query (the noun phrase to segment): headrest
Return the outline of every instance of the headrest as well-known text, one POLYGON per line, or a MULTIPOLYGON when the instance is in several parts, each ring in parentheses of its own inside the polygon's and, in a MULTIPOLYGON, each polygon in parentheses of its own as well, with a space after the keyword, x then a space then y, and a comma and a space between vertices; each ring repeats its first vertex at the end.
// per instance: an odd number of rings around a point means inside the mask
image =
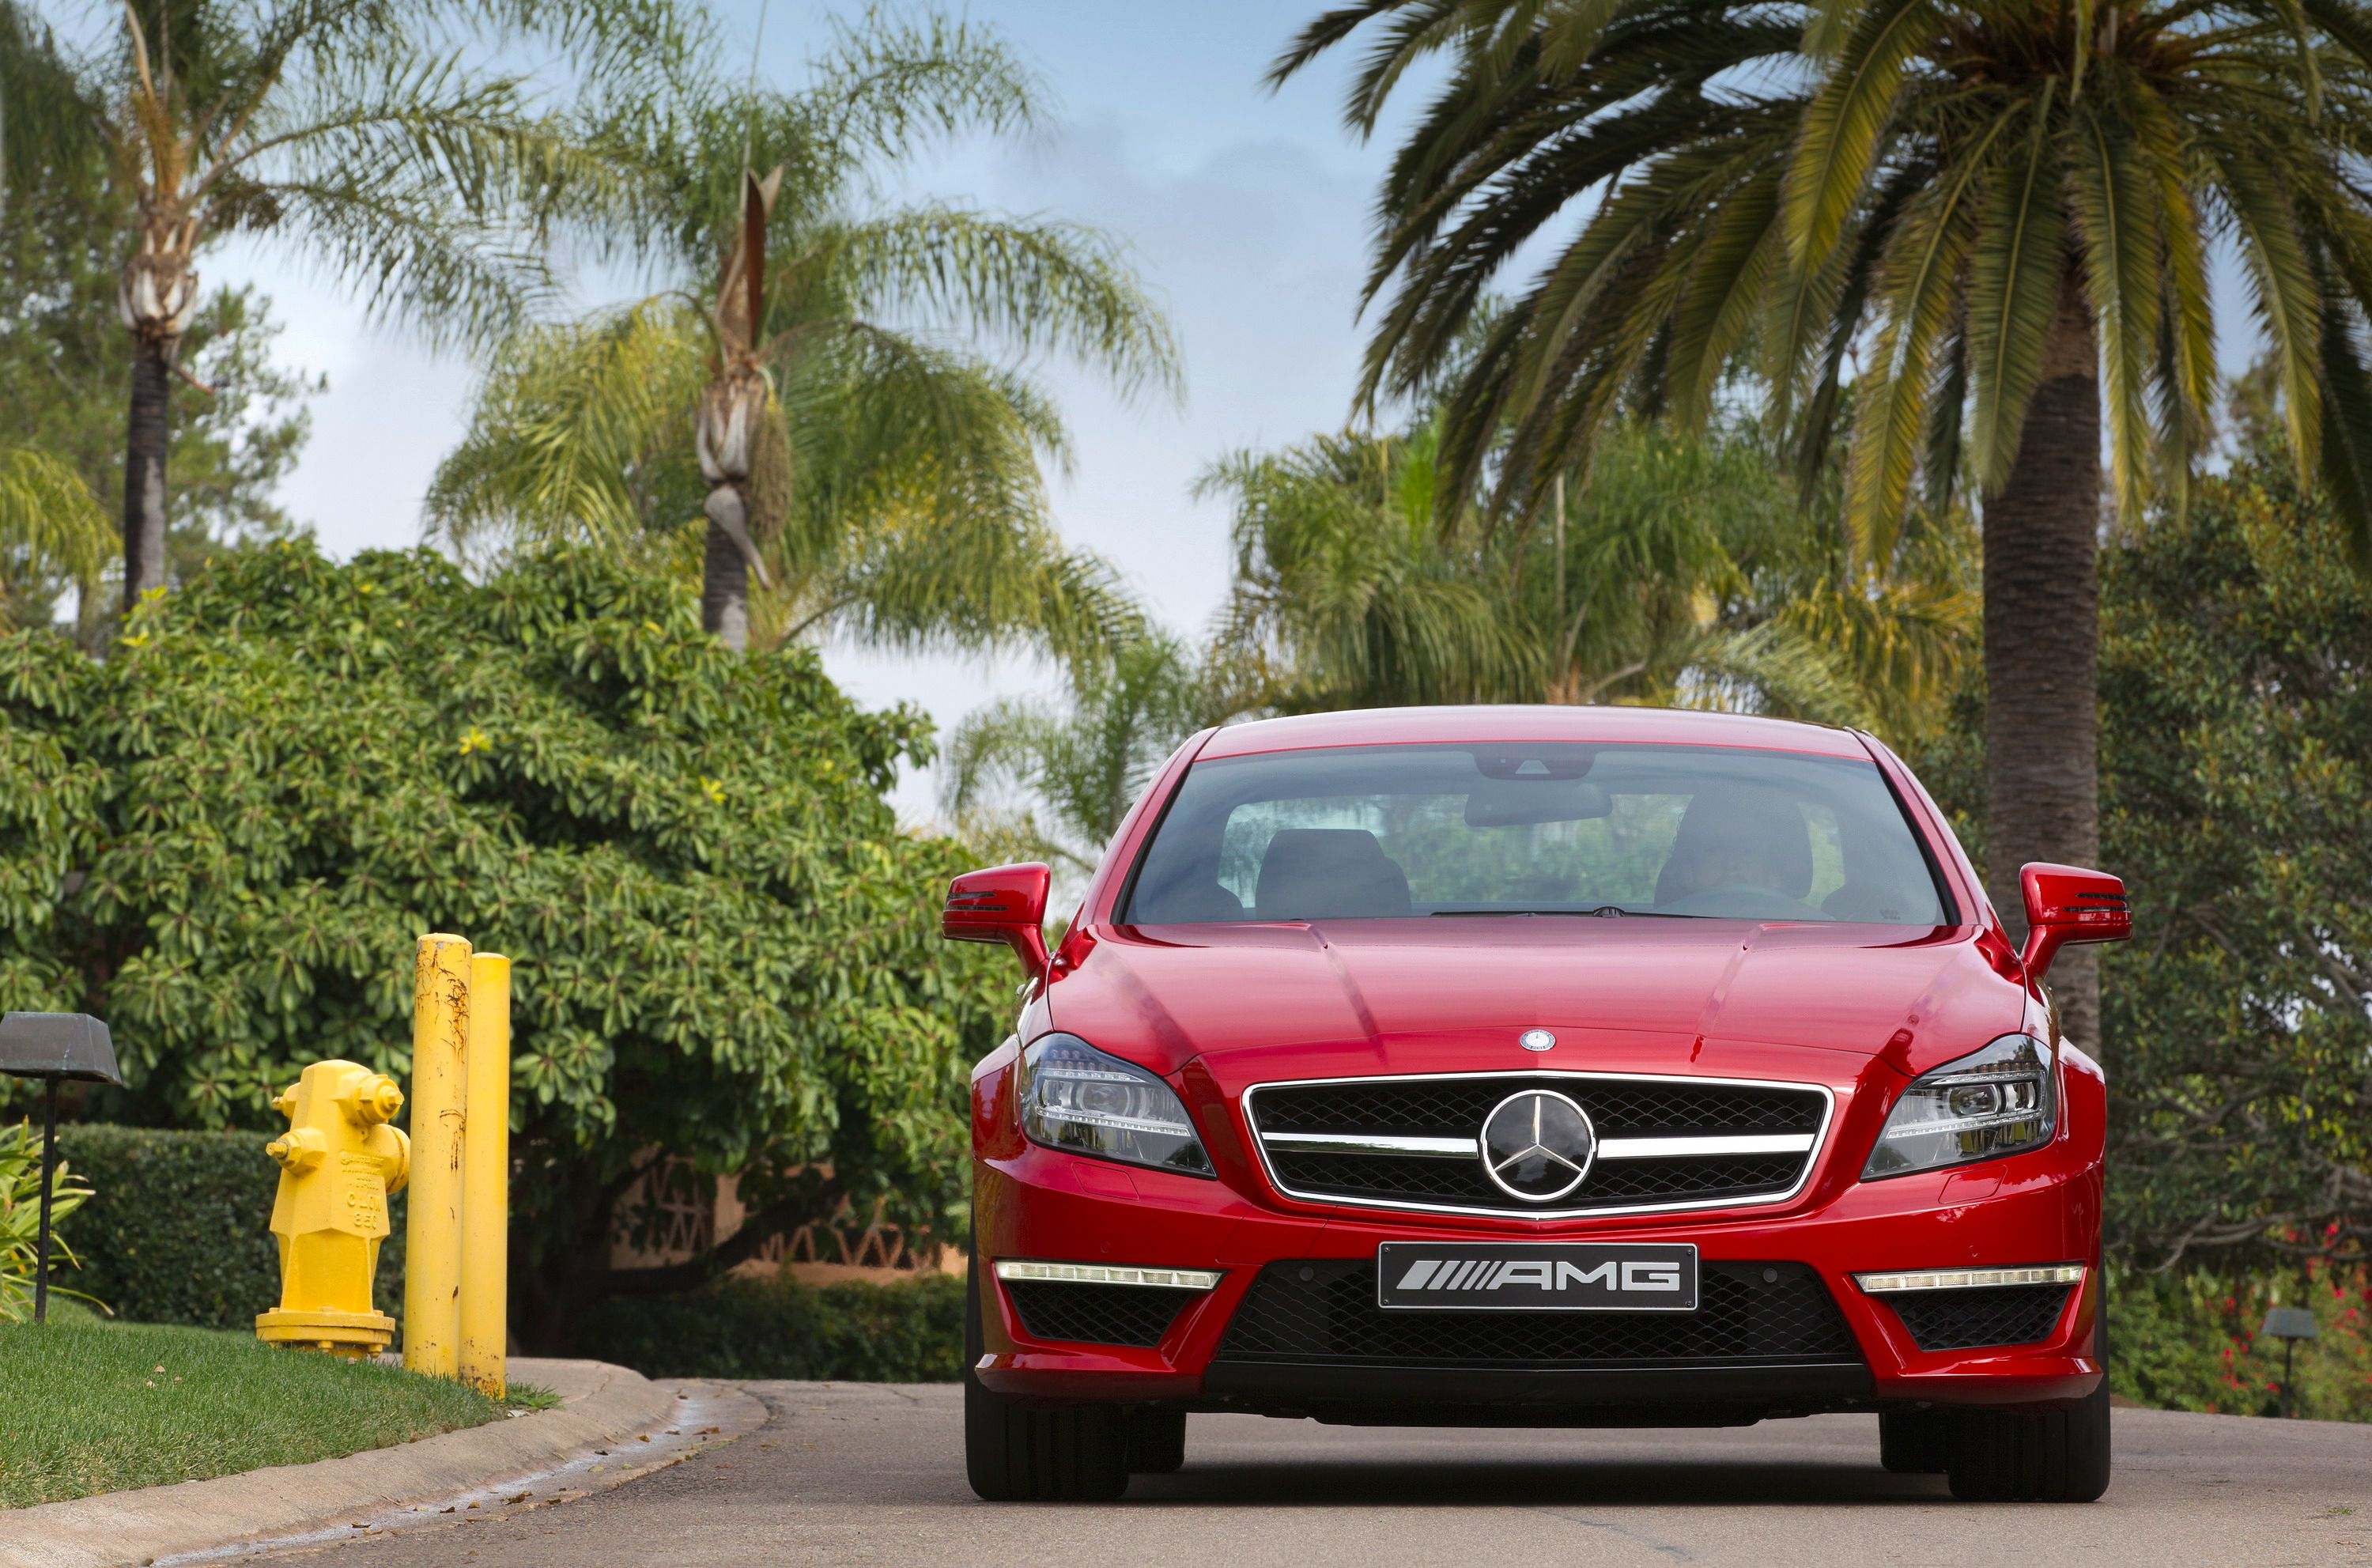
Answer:
POLYGON ((1412 912, 1409 883, 1403 870, 1386 854, 1371 831, 1356 829, 1283 829, 1274 834, 1265 851, 1255 889, 1255 911, 1261 920, 1303 920, 1408 915, 1412 912))
POLYGON ((1751 785, 1716 784, 1697 791, 1685 809, 1669 854, 1657 878, 1657 903, 1673 902, 1691 894, 1736 880, 1727 867, 1740 861, 1766 865, 1775 878, 1772 890, 1802 900, 1810 889, 1813 871, 1808 827, 1798 803, 1788 795, 1751 785))

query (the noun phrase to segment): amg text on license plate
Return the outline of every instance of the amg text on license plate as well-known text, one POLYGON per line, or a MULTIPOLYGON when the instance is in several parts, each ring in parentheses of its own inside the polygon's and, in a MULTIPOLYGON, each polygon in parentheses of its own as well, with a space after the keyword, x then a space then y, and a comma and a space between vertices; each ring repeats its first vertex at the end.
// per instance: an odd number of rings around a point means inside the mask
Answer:
POLYGON ((1386 1242, 1378 1245, 1378 1307, 1389 1309, 1462 1310, 1693 1311, 1698 1304, 1698 1251, 1692 1244, 1510 1242, 1386 1242))

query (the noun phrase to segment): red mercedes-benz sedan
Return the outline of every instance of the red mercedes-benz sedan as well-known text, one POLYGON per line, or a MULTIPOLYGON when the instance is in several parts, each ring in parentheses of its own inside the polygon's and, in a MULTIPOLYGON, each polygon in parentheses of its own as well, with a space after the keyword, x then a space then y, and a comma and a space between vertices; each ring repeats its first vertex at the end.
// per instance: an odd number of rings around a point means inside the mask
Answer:
POLYGON ((1888 1469, 1944 1472, 1959 1497, 2091 1500, 2110 1469, 2099 1275, 2105 1082, 2099 1065, 2061 1037, 2041 980, 2060 945, 2130 934, 2121 882, 2076 866, 2027 865, 2024 947, 2014 947, 1941 813, 1892 752, 1867 734, 1753 717, 1634 709, 1469 707, 1357 712, 1256 722, 1198 734, 1169 761, 1125 819, 1055 948, 1045 944, 1046 867, 1006 866, 958 878, 942 916, 948 936, 1010 943, 1030 971, 1016 1031, 972 1074, 975 1202, 965 1423, 970 1482, 986 1499, 1107 1497, 1182 1461, 1187 1411, 1221 1411, 1392 1424, 1710 1424, 1823 1411, 1875 1411, 1888 1469))

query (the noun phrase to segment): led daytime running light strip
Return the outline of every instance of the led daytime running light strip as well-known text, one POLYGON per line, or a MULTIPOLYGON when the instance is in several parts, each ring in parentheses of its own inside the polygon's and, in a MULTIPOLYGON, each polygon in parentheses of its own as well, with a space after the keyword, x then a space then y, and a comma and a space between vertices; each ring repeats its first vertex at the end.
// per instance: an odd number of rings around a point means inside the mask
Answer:
POLYGON ((2014 1129, 2026 1124, 2039 1124, 2042 1114, 2038 1108, 2029 1107, 2007 1111, 1999 1111, 1953 1119, 1907 1123, 1900 1127, 1890 1127, 1882 1133, 1885 1140, 1891 1141, 1931 1135, 1994 1129, 2014 1129))
POLYGON ((1215 1287, 1223 1277, 1222 1272, 1010 1260, 998 1260, 994 1266, 996 1276, 1002 1281, 1050 1281, 1207 1291, 1215 1287))
POLYGON ((1041 1104, 1036 1110, 1042 1119, 1087 1126, 1105 1127, 1116 1130, 1184 1137, 1192 1135, 1192 1129, 1184 1123, 1153 1119, 1129 1117, 1041 1104))
POLYGON ((2032 1267, 1856 1273, 1853 1278, 1866 1294, 1889 1294, 1946 1289, 1961 1289, 2043 1284, 2073 1284, 2082 1282, 2087 1267, 2079 1263, 2032 1267))

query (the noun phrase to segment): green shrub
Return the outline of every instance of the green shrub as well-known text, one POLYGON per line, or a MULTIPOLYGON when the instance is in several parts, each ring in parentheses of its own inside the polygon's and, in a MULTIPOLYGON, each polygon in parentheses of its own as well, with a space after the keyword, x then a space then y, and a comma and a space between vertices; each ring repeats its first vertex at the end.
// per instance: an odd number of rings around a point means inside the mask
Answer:
POLYGON ((2153 1407, 2251 1415, 2279 1414, 2285 1344, 2256 1333, 2269 1307, 2303 1307, 2314 1311, 2320 1338, 2296 1346, 2293 1397, 2297 1414, 2323 1420, 2372 1421, 2372 1270, 2359 1263, 2335 1269, 2318 1260, 2308 1260, 2276 1274, 2252 1276, 2205 1270, 2162 1274, 2110 1273, 2110 1369, 2115 1390, 2153 1407))
POLYGON ((906 1382, 951 1381, 960 1376, 964 1295, 960 1278, 935 1274, 895 1284, 841 1283, 817 1288, 789 1279, 730 1279, 691 1295, 644 1298, 613 1297, 587 1309, 575 1325, 570 1353, 611 1361, 654 1376, 906 1382))
MULTIPOLYGON (((2110 1257, 2137 1266, 2260 1272, 2300 1242, 2269 1237, 2270 1215, 2312 1237, 2328 1256, 2364 1258, 2372 1242, 2361 1194, 2372 1175, 2372 1032, 2360 978, 2372 970, 2372 582, 2352 566, 2347 531, 2326 503, 2300 491, 2286 461, 2245 461, 2201 484, 2195 505, 2120 532, 2100 555, 2099 865, 2126 878, 2138 940, 2101 950, 2102 1040, 2110 1093, 2106 1208, 2110 1257)), ((1946 733, 1914 750, 1913 761, 1982 867, 1984 806, 1982 693, 1971 686, 1946 733)))
POLYGON ((288 541, 218 553, 140 609, 98 662, 44 627, 0 634, 0 1006, 87 1008, 109 1021, 126 1086, 101 1102, 125 1121, 180 1127, 277 1129, 272 1098, 310 1062, 343 1057, 409 1081, 414 941, 425 930, 453 931, 514 959, 515 1303, 524 1319, 564 1318, 587 1237, 600 1245, 643 1151, 662 1147, 707 1176, 740 1171, 744 1196, 793 1222, 808 1215, 773 1194, 793 1172, 827 1164, 849 1201, 915 1233, 951 1229, 966 1189, 966 1069, 997 1040, 1009 959, 939 941, 937 910, 948 877, 971 864, 960 845, 905 831, 883 796, 906 761, 928 756, 928 721, 915 710, 865 713, 831 682, 815 650, 793 645, 737 655, 703 632, 692 590, 589 551, 525 556, 480 579, 433 552, 365 552, 343 563, 288 541))
MULTIPOLYGON (((74 1220, 74 1241, 83 1267, 69 1282, 128 1320, 251 1330, 255 1315, 278 1305, 279 1275, 275 1242, 268 1227, 279 1169, 262 1151, 265 1137, 256 1133, 161 1131, 101 1124, 74 1124, 59 1129, 61 1155, 95 1191, 74 1220)), ((375 1302, 379 1310, 400 1317, 403 1224, 400 1196, 393 1212, 393 1234, 381 1249, 375 1302)))
MULTIPOLYGON (((19 1321, 29 1315, 35 1297, 34 1274, 38 1265, 42 1182, 42 1138, 29 1121, 11 1125, 0 1122, 0 1321, 19 1321)), ((51 1181, 50 1249, 53 1289, 63 1288, 55 1277, 59 1267, 71 1267, 76 1260, 63 1234, 63 1221, 88 1198, 88 1190, 62 1157, 51 1181)))

